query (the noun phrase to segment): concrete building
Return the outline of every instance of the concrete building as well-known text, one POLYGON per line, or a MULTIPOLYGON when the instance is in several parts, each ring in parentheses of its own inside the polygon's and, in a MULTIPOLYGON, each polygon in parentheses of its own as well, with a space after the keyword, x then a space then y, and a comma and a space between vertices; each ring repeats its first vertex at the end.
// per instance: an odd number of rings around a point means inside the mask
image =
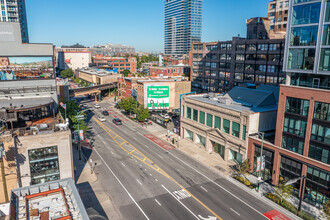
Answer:
POLYGON ((267 86, 260 86, 259 89, 252 89, 240 87, 235 87, 226 94, 217 94, 215 93, 183 96, 181 100, 181 112, 180 133, 181 137, 191 141, 192 143, 204 148, 209 152, 219 153, 224 161, 232 160, 241 163, 247 158, 248 140, 247 135, 258 132, 274 132, 276 123, 278 88, 267 86))
POLYGON ((176 76, 189 76, 190 74, 190 66, 181 64, 177 64, 179 65, 172 66, 160 67, 156 67, 154 66, 149 68, 150 75, 153 77, 157 77, 176 76))
POLYGON ((92 61, 95 66, 96 64, 96 67, 100 67, 112 69, 121 73, 123 72, 123 70, 127 69, 132 73, 136 73, 137 67, 137 61, 136 57, 131 57, 127 58, 121 57, 112 57, 100 55, 96 55, 92 57, 92 61))
POLYGON ((20 24, 21 28, 21 38, 23 43, 29 43, 28 28, 26 14, 25 0, 2 0, 0 3, 1 9, 0 18, 0 22, 17 22, 20 24))
POLYGON ((281 39, 285 38, 286 33, 287 25, 288 14, 289 0, 272 0, 269 2, 268 11, 268 19, 270 20, 269 33, 269 38, 274 39, 281 39))
MULTIPOLYGON (((330 16, 330 0, 304 1, 290 1, 289 7, 284 64, 284 69, 287 73, 286 85, 281 85, 275 139, 274 143, 265 143, 263 153, 266 157, 267 175, 262 175, 265 180, 269 180, 276 185, 281 182, 304 176, 307 177, 294 183, 295 196, 300 197, 306 202, 320 208, 327 202, 330 197, 329 187, 330 183, 330 112, 330 69, 329 65, 330 55, 330 36, 329 32, 330 16)), ((251 138, 249 158, 251 163, 255 163, 255 158, 260 155, 260 139, 251 138)))
POLYGON ((247 29, 246 39, 269 39, 269 31, 270 21, 268 18, 262 17, 253 17, 255 18, 251 18, 246 21, 247 29))
POLYGON ((91 62, 91 53, 88 48, 70 48, 64 47, 66 48, 56 48, 57 60, 58 69, 63 70, 71 68, 74 71, 79 68, 84 68, 88 67, 91 62))
POLYGON ((75 72, 76 76, 90 83, 95 85, 99 85, 111 83, 116 83, 118 82, 118 78, 122 77, 122 75, 116 72, 111 71, 94 69, 90 68, 85 68, 83 69, 77 69, 75 72))
POLYGON ((135 53, 135 49, 133 46, 117 44, 108 44, 104 45, 96 45, 91 47, 90 50, 92 52, 92 56, 98 55, 109 56, 115 56, 118 54, 125 54, 123 53, 129 54, 133 54, 135 53))
POLYGON ((73 181, 70 177, 66 179, 60 180, 50 182, 27 187, 19 188, 12 191, 11 195, 9 219, 61 219, 84 220, 90 220, 73 181))
POLYGON ((228 91, 232 88, 243 83, 247 83, 259 85, 263 84, 270 85, 277 85, 282 84, 285 78, 285 74, 282 70, 282 66, 284 53, 284 39, 254 39, 248 40, 243 38, 233 37, 232 41, 227 41, 203 43, 193 43, 190 58, 191 73, 192 91, 196 91, 200 93, 207 92, 223 92, 228 91))
POLYGON ((201 41, 202 31, 202 10, 203 0, 165 0, 164 10, 165 28, 164 26, 165 38, 165 54, 170 55, 179 55, 188 54, 191 48, 191 43, 201 41))

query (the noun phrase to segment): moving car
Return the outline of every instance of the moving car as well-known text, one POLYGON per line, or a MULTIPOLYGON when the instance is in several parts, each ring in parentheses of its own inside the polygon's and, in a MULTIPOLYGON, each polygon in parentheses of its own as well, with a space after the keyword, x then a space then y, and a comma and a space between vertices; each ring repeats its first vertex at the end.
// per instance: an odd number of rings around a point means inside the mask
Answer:
POLYGON ((106 121, 105 117, 103 116, 99 116, 98 119, 99 121, 104 122, 106 121))
POLYGON ((115 123, 117 125, 122 125, 122 123, 121 119, 117 118, 115 118, 114 120, 113 118, 113 123, 115 123))
POLYGON ((105 116, 109 116, 109 115, 108 111, 102 111, 102 114, 105 116))
POLYGON ((100 108, 102 107, 98 104, 94 104, 94 107, 96 108, 100 108))

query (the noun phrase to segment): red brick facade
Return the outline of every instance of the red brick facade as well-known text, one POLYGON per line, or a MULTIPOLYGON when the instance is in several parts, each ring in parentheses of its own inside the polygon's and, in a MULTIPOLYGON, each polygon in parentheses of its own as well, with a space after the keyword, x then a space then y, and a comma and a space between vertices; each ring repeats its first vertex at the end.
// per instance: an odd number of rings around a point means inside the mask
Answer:
POLYGON ((106 66, 106 65, 113 68, 118 68, 118 72, 121 73, 122 73, 123 70, 128 69, 133 73, 136 73, 137 66, 137 62, 136 57, 122 58, 124 57, 113 57, 100 55, 96 55, 92 58, 92 62, 98 66, 106 66))

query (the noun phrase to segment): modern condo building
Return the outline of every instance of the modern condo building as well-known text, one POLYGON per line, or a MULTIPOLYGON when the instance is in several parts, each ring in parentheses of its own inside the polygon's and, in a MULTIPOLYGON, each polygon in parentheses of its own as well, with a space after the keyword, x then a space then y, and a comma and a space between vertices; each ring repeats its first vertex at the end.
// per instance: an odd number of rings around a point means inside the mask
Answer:
POLYGON ((25 0, 0 0, 1 9, 0 18, 0 22, 19 22, 21 26, 22 42, 25 43, 29 43, 28 29, 27 24, 26 11, 25 4, 25 0))
POLYGON ((165 17, 164 15, 165 23, 165 55, 180 55, 187 54, 190 50, 192 42, 197 42, 201 41, 202 27, 202 8, 203 0, 165 0, 165 17))

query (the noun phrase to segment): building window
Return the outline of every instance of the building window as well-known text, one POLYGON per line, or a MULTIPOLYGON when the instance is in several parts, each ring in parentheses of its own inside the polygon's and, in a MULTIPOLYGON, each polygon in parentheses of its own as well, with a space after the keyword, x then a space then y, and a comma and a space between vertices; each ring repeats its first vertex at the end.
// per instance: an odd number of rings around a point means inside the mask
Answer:
POLYGON ((214 122, 214 128, 216 128, 220 129, 221 127, 220 128, 221 124, 221 118, 216 116, 215 115, 214 122))
POLYGON ((242 136, 242 140, 246 140, 246 127, 247 126, 243 125, 243 129, 242 133, 243 131, 242 136))
POLYGON ((205 124, 205 112, 201 111, 199 113, 199 123, 204 124, 205 124))
POLYGON ((194 133, 192 131, 185 129, 185 138, 189 139, 189 140, 193 141, 193 139, 194 133))
POLYGON ((282 147, 288 150, 298 153, 302 155, 303 153, 304 148, 304 144, 303 140, 299 140, 296 138, 292 137, 288 137, 283 135, 282 143, 282 147))
POLYGON ((201 145, 205 147, 206 145, 206 138, 198 134, 196 134, 196 143, 201 145))
POLYGON ((321 52, 320 63, 319 70, 322 71, 330 71, 330 49, 322 49, 321 52))
POLYGON ((293 46, 312 46, 316 45, 318 30, 318 26, 309 26, 305 27, 296 27, 291 29, 290 41, 290 45, 293 46))
POLYGON ((295 6, 293 7, 292 18, 292 25, 308 24, 313 23, 317 23, 319 22, 320 10, 321 3, 313 3, 315 4, 310 4, 295 6))
POLYGON ((325 22, 330 22, 330 1, 328 0, 326 4, 326 9, 325 18, 325 22))
POLYGON ((288 68, 291 69, 292 69, 313 70, 314 66, 315 54, 315 49, 309 49, 306 48, 302 49, 290 49, 289 51, 288 64, 288 68))
POLYGON ((306 116, 308 115, 309 105, 309 101, 307 100, 299 99, 297 98, 287 97, 286 104, 286 112, 297 114, 301 115, 306 116))
POLYGON ((223 132, 224 132, 229 134, 230 128, 230 121, 226 119, 223 119, 223 130, 222 128, 223 132))
POLYGON ((329 149, 327 147, 325 148, 321 146, 315 146, 311 144, 310 143, 309 152, 309 157, 315 159, 324 163, 330 164, 329 149))
POLYGON ((187 107, 187 118, 190 119, 191 119, 191 108, 189 107, 187 107))
POLYGON ((258 44, 258 50, 265 51, 269 50, 268 49, 268 44, 258 44))
POLYGON ((60 179, 60 174, 58 158, 58 151, 57 146, 51 146, 53 147, 48 147, 29 150, 28 151, 30 167, 31 176, 31 180, 32 184, 38 184, 50 181, 52 181, 60 179))
POLYGON ((295 134, 304 137, 306 132, 306 130, 307 122, 291 118, 289 118, 285 117, 284 124, 283 132, 284 131, 293 134, 295 134))
POLYGON ((185 114, 183 113, 185 112, 184 109, 185 109, 183 104, 182 106, 182 116, 183 118, 185 114))
POLYGON ((197 122, 198 120, 198 110, 194 109, 193 110, 193 120, 197 122))
POLYGON ((330 128, 321 125, 315 124, 313 124, 312 129, 311 138, 312 140, 316 140, 320 142, 322 142, 326 144, 330 145, 330 128))
MULTIPOLYGON (((286 181, 296 178, 300 177, 301 175, 302 164, 300 162, 290 159, 286 157, 282 156, 281 158, 280 171, 280 177, 286 181)), ((294 192, 293 194, 298 197, 298 193, 300 188, 300 181, 298 181, 292 184, 294 192)))
POLYGON ((235 137, 239 138, 240 130, 240 124, 235 122, 232 122, 232 130, 231 135, 235 137))
POLYGON ((213 125, 213 116, 211 114, 207 114, 207 121, 206 122, 207 126, 212 127, 213 125))
MULTIPOLYGON (((274 152, 267 149, 268 148, 263 147, 263 151, 262 154, 265 160, 265 168, 260 174, 263 180, 268 180, 269 182, 272 178, 273 165, 274 157, 274 152)), ((259 145, 255 145, 254 159, 253 170, 253 175, 259 176, 259 172, 256 172, 257 168, 257 158, 260 157, 261 153, 261 146, 259 145)))
POLYGON ((330 173, 324 170, 319 169, 308 165, 307 172, 306 189, 305 193, 304 200, 305 201, 314 205, 322 205, 326 203, 328 201, 329 197, 329 187, 330 173))
POLYGON ((248 51, 255 50, 256 50, 256 44, 249 44, 248 43, 247 48, 248 51))
POLYGON ((330 45, 330 25, 326 25, 324 26, 323 35, 323 45, 330 45))
POLYGON ((225 147, 222 145, 215 142, 212 142, 213 148, 213 152, 218 153, 220 154, 223 159, 224 159, 224 157, 225 147))
POLYGON ((236 49, 239 51, 245 51, 245 45, 243 44, 238 44, 237 46, 236 44, 236 49))
POLYGON ((330 105, 329 103, 315 102, 314 117, 314 118, 322 120, 330 121, 330 105))

